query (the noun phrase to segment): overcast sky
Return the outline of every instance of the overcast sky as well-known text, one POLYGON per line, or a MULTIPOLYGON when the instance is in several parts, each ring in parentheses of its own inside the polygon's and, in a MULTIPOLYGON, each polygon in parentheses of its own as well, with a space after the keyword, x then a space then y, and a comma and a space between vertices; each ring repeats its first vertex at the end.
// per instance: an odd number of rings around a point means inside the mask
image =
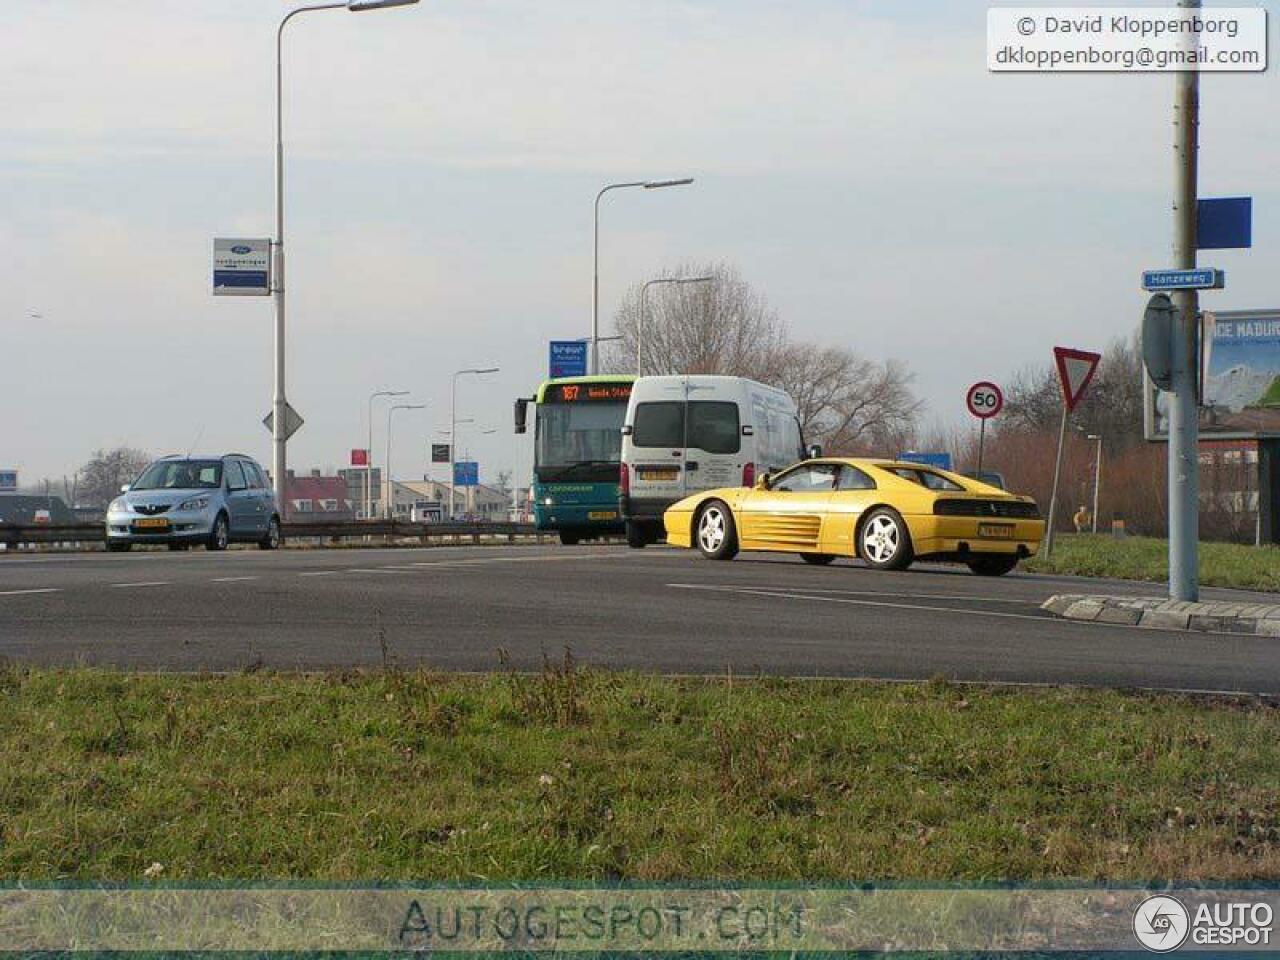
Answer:
MULTIPOLYGON (((364 439, 366 396, 377 388, 407 388, 430 409, 397 414, 395 474, 412 479, 425 471, 426 444, 448 426, 449 374, 462 366, 499 365, 502 373, 459 387, 459 415, 498 432, 460 437, 490 481, 516 457, 509 407, 546 375, 546 341, 589 334, 592 196, 604 182, 695 175, 694 187, 610 194, 602 217, 601 304, 604 326, 626 288, 681 260, 728 260, 765 294, 797 336, 907 361, 932 418, 958 420, 967 384, 1047 360, 1054 343, 1096 349, 1134 327, 1144 301, 1137 274, 1169 261, 1172 77, 1153 75, 1011 75, 986 72, 985 4, 966 0, 425 0, 416 7, 358 14, 336 9, 294 18, 286 33, 287 248, 289 259, 289 399, 307 421, 289 447, 292 468, 337 468, 364 439)), ((72 472, 94 448, 127 443, 152 452, 244 450, 270 465, 269 435, 259 423, 271 400, 271 299, 210 296, 211 238, 272 234, 273 45, 276 22, 293 4, 261 0, 3 0, 0 12, 0 301, 7 411, 0 419, 0 467, 19 467, 24 483, 72 472)), ((1280 244, 1280 87, 1275 66, 1267 74, 1207 75, 1202 84, 1201 194, 1255 196, 1254 250, 1201 255, 1228 272, 1227 290, 1203 301, 1223 309, 1280 306, 1275 263, 1280 244)), ((374 439, 381 462, 386 416, 377 414, 374 439)))

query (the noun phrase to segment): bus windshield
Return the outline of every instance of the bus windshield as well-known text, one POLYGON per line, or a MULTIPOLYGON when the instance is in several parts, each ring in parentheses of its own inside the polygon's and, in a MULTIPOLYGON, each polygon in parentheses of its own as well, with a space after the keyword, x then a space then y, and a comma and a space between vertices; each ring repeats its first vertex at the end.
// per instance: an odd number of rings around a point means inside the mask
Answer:
POLYGON ((535 472, 539 481, 546 482, 564 481, 595 482, 617 481, 621 451, 621 432, 627 405, 626 400, 604 400, 578 403, 547 402, 538 405, 536 415, 536 435, 535 472))

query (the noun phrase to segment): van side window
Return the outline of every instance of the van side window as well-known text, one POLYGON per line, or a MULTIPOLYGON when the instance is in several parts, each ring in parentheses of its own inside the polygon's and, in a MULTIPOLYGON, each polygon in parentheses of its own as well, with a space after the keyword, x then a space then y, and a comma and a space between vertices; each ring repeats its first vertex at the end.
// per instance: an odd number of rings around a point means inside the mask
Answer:
POLYGON ((636 447, 669 447, 678 448, 683 445, 683 403, 678 401, 643 402, 637 405, 634 420, 632 442, 636 447))
POLYGON ((741 443, 738 406, 735 402, 713 401, 694 401, 689 404, 689 446, 715 454, 734 454, 740 450, 741 443))
POLYGON ((848 465, 842 465, 836 489, 843 490, 867 490, 876 489, 875 481, 867 474, 858 468, 848 465))

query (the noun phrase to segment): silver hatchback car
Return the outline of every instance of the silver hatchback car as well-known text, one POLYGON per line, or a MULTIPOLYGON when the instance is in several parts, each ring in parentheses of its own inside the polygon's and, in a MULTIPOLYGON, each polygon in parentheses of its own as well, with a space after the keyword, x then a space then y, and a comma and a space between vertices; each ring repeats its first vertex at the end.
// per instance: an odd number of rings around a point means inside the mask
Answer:
POLYGON ((122 487, 122 494, 109 504, 106 521, 106 546, 109 551, 126 551, 134 544, 167 544, 171 550, 185 549, 193 544, 205 544, 209 550, 225 550, 231 542, 255 542, 263 549, 276 549, 281 541, 280 511, 264 471, 251 457, 235 453, 218 456, 172 456, 159 459, 147 467, 133 484, 122 487))

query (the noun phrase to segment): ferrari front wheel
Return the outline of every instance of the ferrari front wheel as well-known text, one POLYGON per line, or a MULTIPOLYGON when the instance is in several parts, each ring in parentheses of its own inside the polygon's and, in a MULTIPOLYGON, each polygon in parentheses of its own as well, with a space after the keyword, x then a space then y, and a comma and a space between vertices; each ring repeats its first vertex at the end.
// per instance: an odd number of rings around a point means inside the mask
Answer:
POLYGON ((859 537, 859 551, 863 560, 873 569, 886 570, 900 570, 908 567, 914 558, 914 553, 909 532, 903 519, 896 511, 883 507, 874 509, 864 520, 859 537))
POLYGON ((695 538, 699 549, 706 558, 717 560, 731 560, 738 552, 736 526, 730 509, 723 501, 714 500, 704 506, 698 515, 695 527, 695 538))

